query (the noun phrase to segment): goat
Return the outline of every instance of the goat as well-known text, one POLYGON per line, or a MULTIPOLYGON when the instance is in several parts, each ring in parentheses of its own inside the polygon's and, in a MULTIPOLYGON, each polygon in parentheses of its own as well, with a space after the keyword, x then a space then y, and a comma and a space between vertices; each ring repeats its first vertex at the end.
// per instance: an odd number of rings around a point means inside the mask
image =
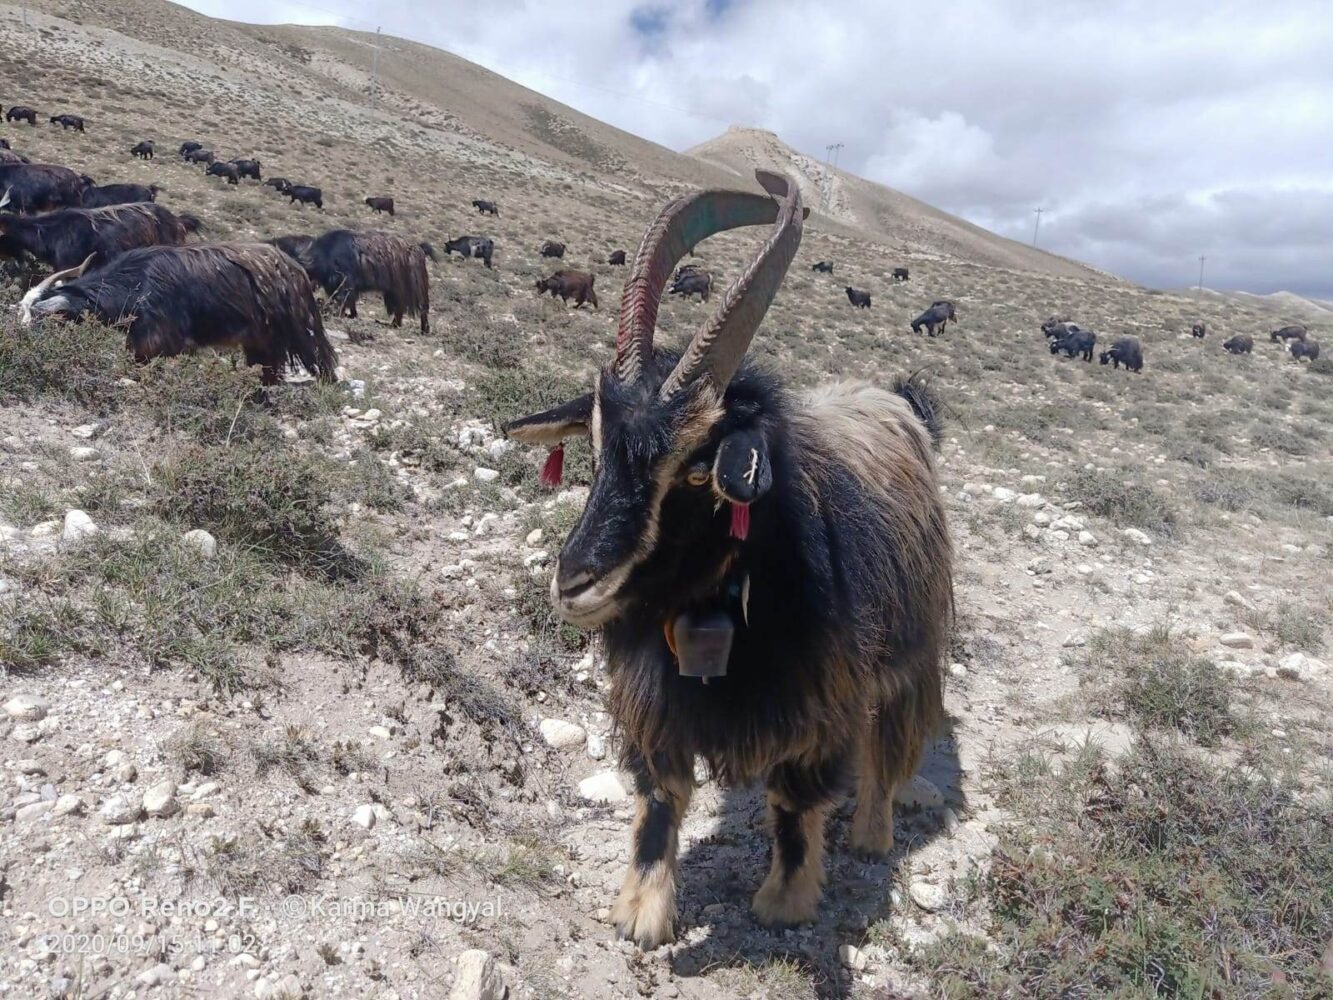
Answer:
POLYGON ((285 194, 291 186, 290 182, 286 178, 280 177, 271 177, 263 181, 263 185, 273 187, 279 194, 285 194))
POLYGON ((688 299, 698 293, 701 302, 706 302, 710 298, 713 281, 711 273, 696 266, 692 266, 676 277, 667 290, 669 294, 680 295, 688 299))
POLYGON ((7 122, 27 121, 31 126, 35 127, 37 123, 37 112, 32 108, 21 106, 14 106, 7 111, 5 117, 7 122))
POLYGON ((1254 337, 1246 334, 1236 335, 1224 342, 1222 346, 1224 350, 1234 355, 1241 354, 1248 354, 1252 352, 1254 343, 1254 337))
POLYGON ((319 209, 323 209, 321 188, 290 184, 281 192, 289 196, 289 205, 295 203, 312 204, 319 209))
POLYGON ((491 268, 494 249, 493 241, 489 238, 474 236, 464 236, 446 242, 444 246, 446 256, 456 253, 465 258, 482 259, 486 268, 491 268))
POLYGON ((1318 359, 1320 352, 1320 344, 1312 339, 1302 341, 1289 341, 1287 346, 1288 351, 1293 359, 1298 361, 1304 358, 1312 362, 1318 359))
POLYGON ((936 326, 942 334, 949 321, 957 322, 956 310, 952 302, 945 300, 937 300, 929 308, 911 322, 910 326, 913 334, 919 334, 923 326, 930 337, 936 336, 936 326))
POLYGON ((1191 336, 1196 339, 1202 339, 1206 337, 1207 332, 1206 323, 1202 322, 1197 322, 1192 325, 1191 330, 1191 336))
POLYGON ((951 546, 931 448, 940 434, 934 395, 914 376, 887 390, 855 381, 798 393, 744 359, 747 349, 799 246, 803 213, 796 182, 760 170, 759 181, 771 195, 705 190, 671 201, 645 235, 622 299, 615 358, 596 378, 592 393, 503 426, 509 438, 557 447, 542 474, 548 485, 558 481, 563 438, 588 435, 596 458, 589 498, 556 563, 550 594, 556 613, 570 625, 601 629, 609 664, 609 710, 623 742, 621 763, 633 777, 636 802, 629 870, 610 917, 621 934, 650 949, 674 937, 677 836, 693 790, 698 756, 721 781, 739 784, 766 777, 774 838, 771 868, 752 905, 763 925, 797 924, 815 918, 823 880, 824 828, 849 776, 856 773, 857 801, 850 842, 856 852, 882 858, 892 850, 894 788, 910 777, 942 716, 942 669, 952 618, 951 546), (719 308, 680 355, 654 348, 654 330, 665 274, 692 242, 727 228, 775 223, 771 237, 720 300, 719 308))
POLYGON ((314 236, 302 234, 295 234, 277 237, 264 241, 269 244, 275 246, 294 259, 300 261, 303 255, 307 253, 314 240, 314 236))
POLYGON ((239 170, 233 163, 225 162, 211 162, 206 169, 206 175, 224 177, 229 185, 239 185, 239 170))
POLYGON ((555 258, 563 258, 565 253, 566 248, 565 244, 547 240, 541 245, 540 252, 541 256, 555 258))
POLYGON ((179 154, 182 159, 186 159, 190 153, 200 150, 204 148, 202 143, 195 141, 184 141, 179 148, 179 154))
POLYGON ((871 307, 871 297, 868 292, 860 291, 850 286, 846 286, 845 292, 850 303, 853 307, 858 308, 867 309, 871 307))
POLYGON ((82 193, 81 206, 85 208, 94 208, 154 201, 160 189, 155 185, 145 185, 127 183, 96 186, 88 188, 82 193))
POLYGON ((248 365, 261 365, 264 385, 277 384, 286 365, 297 363, 324 382, 335 379, 336 356, 326 336, 310 283, 302 269, 277 249, 268 245, 219 243, 174 247, 150 247, 129 251, 93 273, 84 275, 88 264, 56 273, 25 293, 19 311, 25 326, 43 317, 75 318, 89 314, 108 325, 126 328, 127 347, 137 363, 205 348, 241 347, 248 365))
POLYGON ((229 161, 232 165, 236 167, 237 173, 240 178, 250 178, 258 181, 262 180, 260 160, 254 159, 250 159, 240 158, 229 161))
POLYGON ((548 278, 536 280, 536 289, 538 296, 548 291, 553 298, 558 295, 566 304, 571 297, 575 299, 575 309, 589 301, 596 310, 600 306, 594 289, 595 275, 575 270, 558 270, 548 278))
POLYGON ((1078 327, 1074 327, 1062 337, 1054 340, 1050 344, 1050 353, 1054 355, 1063 351, 1069 359, 1079 355, 1087 362, 1091 362, 1096 336, 1094 332, 1078 327))
POLYGON ((1298 341, 1305 341, 1307 331, 1304 326, 1296 325, 1290 325, 1274 331, 1270 334, 1270 341, 1275 343, 1279 341, 1288 342, 1293 340, 1298 341))
POLYGON ((896 267, 892 269, 891 277, 895 282, 902 281, 906 281, 910 280, 910 273, 908 267, 896 267))
POLYGON ((184 160, 189 163, 210 165, 214 163, 216 158, 213 151, 201 148, 184 153, 184 160))
POLYGON ((67 114, 62 114, 50 117, 50 124, 62 124, 62 131, 72 128, 81 133, 85 131, 85 122, 83 118, 75 115, 67 114))
POLYGON ((134 146, 130 148, 130 152, 133 157, 145 160, 150 160, 154 158, 155 150, 155 143, 151 140, 146 140, 138 143, 134 146))
POLYGON ((8 210, 25 214, 79 206, 85 189, 92 186, 90 179, 58 164, 0 164, 0 188, 8 197, 8 210))
POLYGON ((403 315, 419 316, 422 334, 429 334, 429 282, 424 253, 420 246, 410 244, 398 236, 381 232, 355 232, 348 230, 332 230, 316 238, 300 256, 301 262, 313 281, 323 289, 340 312, 355 318, 358 297, 364 292, 377 291, 383 295, 385 308, 392 318, 392 326, 401 327, 403 315))
POLYGON ((834 264, 829 261, 823 261, 821 260, 812 265, 811 270, 818 273, 834 274, 834 264))
POLYGON ((388 213, 392 218, 395 214, 393 197, 367 197, 363 202, 376 213, 388 213))
POLYGON ((624 266, 626 263, 626 252, 623 250, 615 250, 608 256, 607 264, 611 266, 624 266))
POLYGON ((163 206, 151 202, 100 208, 65 209, 33 216, 0 215, 0 256, 17 257, 27 253, 58 270, 66 269, 95 254, 99 267, 131 249, 149 246, 184 244, 187 234, 198 228, 198 221, 190 216, 178 217, 163 206))
POLYGON ((1123 363, 1128 371, 1140 373, 1143 366, 1143 356, 1141 344, 1137 338, 1130 336, 1124 336, 1116 339, 1110 348, 1099 355, 1100 364, 1105 365, 1112 362, 1116 370, 1123 363))
POLYGON ((498 217, 498 206, 493 202, 486 200, 473 200, 471 203, 473 207, 477 208, 479 214, 488 214, 498 217))

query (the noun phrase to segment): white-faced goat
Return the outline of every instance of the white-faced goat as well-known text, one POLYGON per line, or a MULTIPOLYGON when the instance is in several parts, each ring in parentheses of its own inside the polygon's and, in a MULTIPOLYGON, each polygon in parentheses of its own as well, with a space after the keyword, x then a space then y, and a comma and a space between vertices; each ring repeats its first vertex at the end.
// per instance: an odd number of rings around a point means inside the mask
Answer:
POLYGON ((893 848, 893 790, 913 772, 942 715, 941 672, 952 612, 951 547, 932 454, 937 404, 914 377, 887 389, 856 381, 799 393, 745 360, 746 351, 798 248, 804 214, 795 182, 761 170, 756 176, 769 194, 705 190, 674 199, 647 231, 623 294, 614 360, 598 375, 591 393, 505 426, 512 439, 555 446, 541 479, 558 483, 565 438, 588 436, 596 459, 589 500, 560 552, 550 591, 556 612, 570 624, 602 630, 610 665, 610 710, 623 739, 622 763, 634 777, 637 814, 632 826, 630 867, 611 916, 619 931, 649 949, 674 936, 677 836, 695 784, 696 757, 724 782, 766 779, 774 836, 771 869, 752 906, 766 926, 814 919, 822 891, 825 821, 854 779, 858 800, 849 838, 854 851, 881 857, 893 848), (695 244, 724 229, 774 223, 771 235, 680 355, 653 345, 658 308, 672 266, 695 244))

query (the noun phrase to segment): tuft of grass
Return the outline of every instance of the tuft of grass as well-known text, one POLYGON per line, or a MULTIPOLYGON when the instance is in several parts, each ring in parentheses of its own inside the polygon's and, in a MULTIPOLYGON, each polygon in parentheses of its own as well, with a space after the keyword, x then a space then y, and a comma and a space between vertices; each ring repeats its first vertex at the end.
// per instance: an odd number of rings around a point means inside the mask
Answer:
POLYGON ((131 375, 132 369, 124 347, 124 335, 95 323, 47 323, 37 327, 24 327, 7 318, 0 326, 0 404, 8 405, 43 398, 54 398, 73 401, 102 416, 120 409, 123 394, 119 381, 131 375))
POLYGON ((1119 526, 1131 526, 1153 531, 1168 537, 1176 535, 1180 529, 1177 511, 1170 500, 1152 487, 1124 480, 1119 472, 1085 470, 1079 472, 1069 485, 1067 492, 1070 498, 1081 502, 1087 511, 1113 521, 1119 526))

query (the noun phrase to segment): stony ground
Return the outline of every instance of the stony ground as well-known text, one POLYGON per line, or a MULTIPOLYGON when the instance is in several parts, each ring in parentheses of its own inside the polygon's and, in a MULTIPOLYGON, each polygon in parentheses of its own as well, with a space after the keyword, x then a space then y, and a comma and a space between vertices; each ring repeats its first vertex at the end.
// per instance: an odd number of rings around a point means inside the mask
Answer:
MULTIPOLYGON (((845 855, 846 812, 832 821, 828 890, 818 924, 779 933, 757 927, 747 908, 768 861, 760 792, 703 786, 684 829, 679 941, 648 955, 614 939, 605 917, 624 871, 630 808, 618 776, 599 645, 553 620, 543 600, 548 568, 586 493, 587 455, 571 447, 566 490, 551 495, 536 484, 540 459, 496 438, 496 421, 563 397, 610 355, 622 270, 599 263, 612 248, 632 250, 671 182, 609 169, 595 147, 583 173, 462 131, 422 134, 366 158, 352 90, 311 119, 272 92, 172 72, 122 36, 79 51, 51 24, 50 47, 34 57, 9 19, 0 44, 39 110, 68 104, 90 119, 87 135, 8 126, 17 150, 109 180, 159 183, 162 204, 203 217, 211 238, 254 238, 342 225, 381 227, 438 244, 465 231, 494 238, 497 268, 455 258, 432 265, 433 335, 390 329, 369 300, 359 321, 329 319, 344 381, 330 389, 299 381, 256 403, 252 376, 212 354, 133 368, 112 331, 0 329, 0 824, 0 994, 12 996, 753 997, 1329 995, 1318 965, 1330 936, 1328 792, 1333 752, 1328 626, 1333 600, 1333 409, 1329 364, 1296 364, 1262 335, 1290 320, 1258 302, 1163 295, 1113 280, 1002 269, 827 232, 815 221, 754 351, 798 385, 927 369, 952 411, 939 465, 957 550, 958 627, 948 670, 948 724, 899 808, 897 852, 884 865, 845 855), (1181 789, 1114 791, 1165 745, 1208 772, 1279 776, 1282 800, 1200 845, 1268 842, 1274 815, 1317 824, 1296 852, 1315 907, 1297 920, 1291 899, 1232 934, 1224 920, 1197 939, 1222 941, 1200 961, 1187 945, 1151 939, 1100 979, 1110 945, 1071 950, 1088 926, 1064 882, 1013 894, 1018 861, 1078 855, 1067 822, 1095 839, 1109 798, 1198 817, 1181 789), (169 149, 190 136, 262 158, 266 171, 324 185, 328 211, 295 209, 253 182, 229 190, 174 160, 169 149), (1145 344, 1143 374, 1051 357, 1038 326, 1051 313, 1070 315, 1106 340, 1132 333, 1145 344), (566 265, 594 270, 602 309, 575 311, 532 292, 543 238, 568 242, 566 265), (961 322, 936 339, 912 336, 906 323, 935 298, 956 300, 961 322), (370 220, 361 197, 394 194, 400 217, 370 220), (1257 335, 1254 356, 1229 357, 1219 343, 1238 331, 1257 335), (165 155, 139 164, 123 151, 151 133, 165 155), (872 291, 870 311, 848 306, 844 284, 872 291), (502 203, 498 220, 470 214, 479 195, 502 203), (838 262, 834 278, 809 271, 820 258, 838 262)), ((1099 920, 1122 931, 1148 919, 1134 894, 1150 878, 1068 865, 1111 893, 1099 920)), ((739 232, 707 242, 700 259, 724 281, 738 271, 759 237, 739 232)), ((710 306, 669 301, 659 328, 664 342, 680 343, 710 306)), ((1174 914, 1186 941, 1211 909, 1203 897, 1174 914)), ((402 114, 388 99, 373 128, 402 114)))

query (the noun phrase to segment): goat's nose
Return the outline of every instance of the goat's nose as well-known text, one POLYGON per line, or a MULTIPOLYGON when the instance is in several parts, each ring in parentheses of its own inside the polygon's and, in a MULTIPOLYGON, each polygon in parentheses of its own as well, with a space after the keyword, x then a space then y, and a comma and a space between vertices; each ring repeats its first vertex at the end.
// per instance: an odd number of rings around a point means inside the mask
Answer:
POLYGON ((562 598, 573 598, 585 591, 595 582, 596 576, 588 565, 581 561, 571 562, 561 559, 556 578, 559 593, 562 598))

